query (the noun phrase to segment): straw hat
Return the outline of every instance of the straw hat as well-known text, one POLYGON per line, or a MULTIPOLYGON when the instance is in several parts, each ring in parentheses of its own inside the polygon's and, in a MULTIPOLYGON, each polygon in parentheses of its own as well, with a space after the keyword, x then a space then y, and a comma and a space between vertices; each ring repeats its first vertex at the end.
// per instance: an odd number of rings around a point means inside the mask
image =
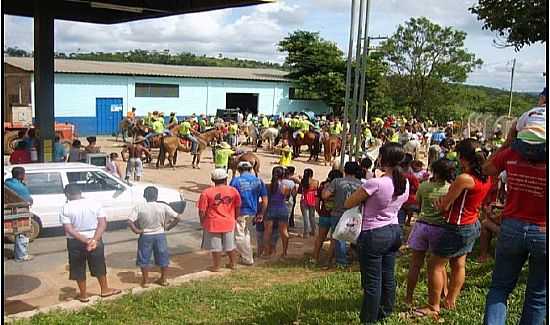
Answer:
POLYGON ((231 147, 227 142, 223 142, 220 144, 220 148, 225 149, 231 149, 231 147))

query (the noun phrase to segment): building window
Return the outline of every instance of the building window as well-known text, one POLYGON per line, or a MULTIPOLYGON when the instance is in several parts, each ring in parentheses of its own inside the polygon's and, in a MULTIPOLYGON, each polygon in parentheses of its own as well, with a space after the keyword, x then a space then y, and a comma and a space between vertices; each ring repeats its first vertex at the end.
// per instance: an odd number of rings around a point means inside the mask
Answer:
POLYGON ((318 95, 312 93, 298 88, 290 87, 289 90, 289 99, 298 100, 316 100, 320 99, 318 95))
POLYGON ((135 97, 179 97, 179 85, 175 84, 168 84, 146 83, 135 83, 135 97))

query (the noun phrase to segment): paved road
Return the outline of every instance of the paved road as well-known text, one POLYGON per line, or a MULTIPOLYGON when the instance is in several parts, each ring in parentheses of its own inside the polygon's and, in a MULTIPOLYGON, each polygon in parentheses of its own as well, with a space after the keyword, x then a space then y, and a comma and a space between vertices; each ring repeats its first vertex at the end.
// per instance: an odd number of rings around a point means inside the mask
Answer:
MULTIPOLYGON (((45 237, 41 237, 30 243, 29 252, 35 256, 34 260, 24 263, 18 263, 11 259, 6 260, 6 252, 13 251, 13 244, 4 244, 4 275, 18 275, 49 271, 55 268, 68 263, 65 238, 61 227, 45 232, 45 237)), ((137 245, 137 236, 128 229, 125 222, 110 223, 107 231, 103 237, 108 266, 125 267, 135 266, 135 257, 137 245)), ((201 238, 202 234, 194 201, 188 201, 183 221, 167 234, 169 248, 173 255, 191 252, 200 249, 201 238)))

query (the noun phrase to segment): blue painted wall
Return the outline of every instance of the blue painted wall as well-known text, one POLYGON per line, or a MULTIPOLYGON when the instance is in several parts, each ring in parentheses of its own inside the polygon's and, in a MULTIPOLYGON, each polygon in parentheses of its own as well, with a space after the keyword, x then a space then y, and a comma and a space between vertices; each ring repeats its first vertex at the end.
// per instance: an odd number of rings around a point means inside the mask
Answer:
POLYGON ((118 97, 123 99, 123 116, 132 107, 136 107, 138 115, 142 116, 153 110, 163 111, 167 116, 170 112, 176 112, 177 116, 188 116, 194 113, 198 115, 202 113, 209 115, 214 115, 217 109, 226 107, 226 93, 255 93, 259 94, 258 105, 259 113, 270 115, 277 115, 281 113, 307 111, 311 111, 319 113, 328 112, 329 108, 321 101, 289 100, 289 91, 290 83, 282 82, 265 82, 261 81, 184 78, 96 75, 55 73, 55 114, 56 120, 76 124, 78 134, 87 135, 95 133, 95 108, 96 98, 107 97, 118 97), (166 83, 179 85, 179 98, 161 98, 135 97, 135 83, 166 83))

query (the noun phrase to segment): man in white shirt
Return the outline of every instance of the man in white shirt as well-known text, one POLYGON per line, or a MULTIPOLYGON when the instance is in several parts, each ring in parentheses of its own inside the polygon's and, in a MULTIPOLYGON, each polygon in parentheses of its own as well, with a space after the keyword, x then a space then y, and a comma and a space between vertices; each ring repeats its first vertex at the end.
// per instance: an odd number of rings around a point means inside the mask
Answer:
POLYGON ((60 221, 63 225, 67 239, 67 245, 69 260, 69 279, 76 281, 79 288, 80 295, 76 298, 82 302, 89 302, 86 285, 86 262, 92 276, 97 278, 101 289, 101 297, 107 297, 122 293, 121 290, 110 288, 107 283, 105 259, 104 254, 104 246, 102 240, 102 236, 107 226, 106 215, 101 206, 95 201, 83 198, 81 192, 80 185, 76 184, 68 184, 65 188, 65 194, 68 201, 62 208, 59 216, 60 221))
POLYGON ((159 266, 161 270, 161 277, 155 283, 162 286, 167 286, 168 284, 165 277, 169 262, 170 257, 165 232, 173 228, 180 220, 182 216, 177 213, 168 205, 164 203, 156 202, 158 198, 158 188, 149 186, 144 189, 144 197, 147 201, 135 207, 131 212, 128 218, 128 222, 129 226, 133 232, 139 235, 136 265, 140 267, 143 276, 141 283, 141 287, 147 287, 149 269, 151 266, 151 258, 154 254, 155 265, 159 266))

